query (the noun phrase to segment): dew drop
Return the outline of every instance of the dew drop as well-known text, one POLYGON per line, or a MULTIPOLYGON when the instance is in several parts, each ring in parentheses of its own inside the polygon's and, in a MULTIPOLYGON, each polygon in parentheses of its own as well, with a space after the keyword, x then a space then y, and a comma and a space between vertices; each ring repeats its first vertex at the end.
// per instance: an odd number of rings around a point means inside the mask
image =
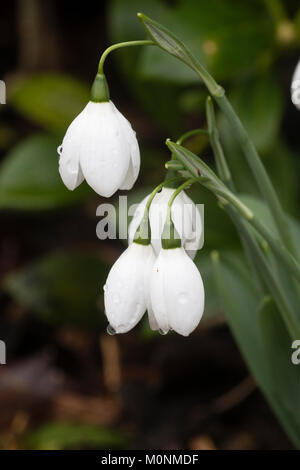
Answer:
POLYGON ((182 304, 182 305, 187 303, 188 301, 188 295, 185 293, 180 293, 177 298, 178 302, 178 303, 182 304))
POLYGON ((103 288, 104 293, 107 289, 106 283, 103 287, 103 288))
POLYGON ((116 332, 114 328, 109 324, 108 325, 106 330, 108 334, 112 336, 116 334, 116 332))
POLYGON ((63 150, 63 146, 61 144, 57 149, 58 154, 61 155, 61 154, 63 150))
POLYGON ((158 330, 159 334, 163 335, 163 336, 167 334, 168 332, 161 329, 158 330))

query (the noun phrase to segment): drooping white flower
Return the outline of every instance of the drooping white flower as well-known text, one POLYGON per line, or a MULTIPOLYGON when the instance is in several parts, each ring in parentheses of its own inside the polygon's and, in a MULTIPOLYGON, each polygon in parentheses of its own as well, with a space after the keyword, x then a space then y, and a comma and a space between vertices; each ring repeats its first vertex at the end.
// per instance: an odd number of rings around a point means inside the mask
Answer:
POLYGON ((100 196, 109 197, 119 189, 131 189, 137 178, 140 166, 140 153, 135 133, 127 120, 117 109, 111 101, 99 102, 90 101, 83 110, 70 125, 61 145, 58 150, 60 155, 59 162, 59 170, 62 180, 69 190, 74 190, 84 179, 100 196))
POLYGON ((130 331, 140 320, 147 309, 154 329, 155 329, 155 321, 152 316, 152 312, 150 304, 149 286, 151 275, 156 258, 151 244, 145 245, 133 242, 124 252, 111 268, 104 289, 105 312, 109 322, 110 332, 112 328, 117 333, 124 333, 130 331))
POLYGON ((203 314, 204 308, 204 289, 201 276, 196 266, 186 253, 182 246, 177 248, 169 249, 162 248, 153 268, 150 287, 150 295, 153 312, 158 328, 165 333, 172 329, 183 336, 188 336, 198 325, 203 314))
POLYGON ((299 109, 300 109, 300 59, 296 67, 292 78, 291 87, 291 99, 294 105, 299 109))
MULTIPOLYGON (((203 244, 203 239, 202 235, 203 229, 200 211, 196 205, 187 195, 184 191, 181 191, 173 202, 171 212, 173 221, 176 229, 182 241, 183 246, 191 258, 195 257, 197 250, 201 248, 203 244)), ((161 237, 167 213, 168 202, 176 189, 163 187, 162 191, 156 194, 150 206, 149 216, 151 231, 151 242, 157 256, 161 249, 161 237)), ((129 243, 132 243, 135 232, 141 221, 145 210, 146 204, 150 195, 148 195, 139 205, 136 210, 129 227, 128 233, 129 237, 129 243)))

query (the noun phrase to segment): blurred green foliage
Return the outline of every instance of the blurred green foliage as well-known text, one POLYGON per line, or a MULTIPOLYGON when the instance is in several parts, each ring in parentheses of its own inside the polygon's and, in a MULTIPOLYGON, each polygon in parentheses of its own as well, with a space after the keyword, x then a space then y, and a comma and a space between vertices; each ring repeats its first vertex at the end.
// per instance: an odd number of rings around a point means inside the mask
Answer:
POLYGON ((72 423, 50 422, 32 432, 27 434, 23 444, 25 449, 38 450, 50 450, 91 449, 122 449, 128 447, 128 437, 120 432, 97 426, 72 423))
POLYGON ((34 210, 53 209, 59 207, 77 203, 83 200, 89 192, 87 185, 83 184, 77 191, 71 192, 62 184, 59 175, 56 155, 58 146, 60 142, 56 137, 46 134, 40 135, 37 134, 24 140, 11 150, 1 163, 0 174, 0 209, 34 210))
POLYGON ((34 313, 43 321, 51 324, 62 325, 69 325, 81 328, 87 328, 104 327, 104 316, 99 311, 96 301, 102 294, 108 268, 103 262, 96 257, 94 253, 89 254, 65 252, 57 252, 49 255, 7 276, 4 281, 4 288, 23 305, 34 313))

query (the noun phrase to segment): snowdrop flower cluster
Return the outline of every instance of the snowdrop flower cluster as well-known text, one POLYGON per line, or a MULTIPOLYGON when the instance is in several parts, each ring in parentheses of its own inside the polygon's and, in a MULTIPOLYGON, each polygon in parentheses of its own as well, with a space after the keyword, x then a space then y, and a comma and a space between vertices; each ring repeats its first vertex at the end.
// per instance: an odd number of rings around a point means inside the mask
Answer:
POLYGON ((151 329, 158 330, 165 335, 170 329, 184 336, 188 336, 198 325, 203 314, 204 308, 204 289, 200 272, 181 244, 181 239, 178 235, 170 211, 170 217, 166 216, 166 222, 163 229, 160 248, 156 245, 157 254, 151 242, 151 217, 149 217, 148 238, 141 238, 136 236, 148 217, 147 208, 131 243, 114 265, 109 273, 104 290, 105 310, 109 323, 108 333, 120 333, 127 332, 135 326, 147 310, 151 329))
POLYGON ((127 120, 117 109, 109 97, 108 90, 105 77, 98 74, 92 89, 91 100, 70 125, 58 151, 60 155, 59 162, 59 172, 64 183, 69 190, 74 190, 85 179, 95 192, 104 197, 110 197, 119 189, 128 190, 132 188, 138 176, 140 167, 140 153, 135 133, 127 120))
MULTIPOLYGON (((138 323, 147 310, 151 328, 165 334, 171 329, 186 337, 196 328, 202 316, 204 308, 204 289, 201 276, 193 261, 196 251, 202 247, 202 235, 203 231, 201 215, 197 207, 182 189, 167 186, 168 181, 160 185, 161 193, 157 189, 140 203, 129 228, 129 246, 111 268, 104 289, 105 312, 109 322, 107 331, 111 334, 128 332, 138 323)), ((130 124, 109 99, 109 90, 103 71, 103 64, 106 56, 111 50, 128 45, 152 44, 152 41, 135 41, 113 45, 102 54, 99 64, 99 68, 91 90, 91 98, 86 106, 70 125, 58 150, 59 156, 59 172, 64 183, 68 189, 73 190, 79 186, 84 179, 101 196, 110 197, 119 189, 131 189, 137 179, 140 167, 140 153, 135 133, 130 124)))

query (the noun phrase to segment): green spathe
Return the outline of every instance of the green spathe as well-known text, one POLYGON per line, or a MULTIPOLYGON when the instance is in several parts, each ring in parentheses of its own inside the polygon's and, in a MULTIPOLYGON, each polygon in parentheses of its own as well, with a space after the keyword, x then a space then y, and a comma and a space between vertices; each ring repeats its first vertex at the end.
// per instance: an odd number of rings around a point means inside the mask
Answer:
POLYGON ((179 235, 177 231, 171 218, 171 214, 169 213, 166 220, 162 234, 161 240, 163 249, 171 249, 180 248, 181 246, 181 240, 179 235))
POLYGON ((91 92, 90 97, 92 102, 100 103, 103 102, 108 102, 109 100, 109 90, 106 78, 104 74, 97 73, 97 74, 91 88, 91 92))

